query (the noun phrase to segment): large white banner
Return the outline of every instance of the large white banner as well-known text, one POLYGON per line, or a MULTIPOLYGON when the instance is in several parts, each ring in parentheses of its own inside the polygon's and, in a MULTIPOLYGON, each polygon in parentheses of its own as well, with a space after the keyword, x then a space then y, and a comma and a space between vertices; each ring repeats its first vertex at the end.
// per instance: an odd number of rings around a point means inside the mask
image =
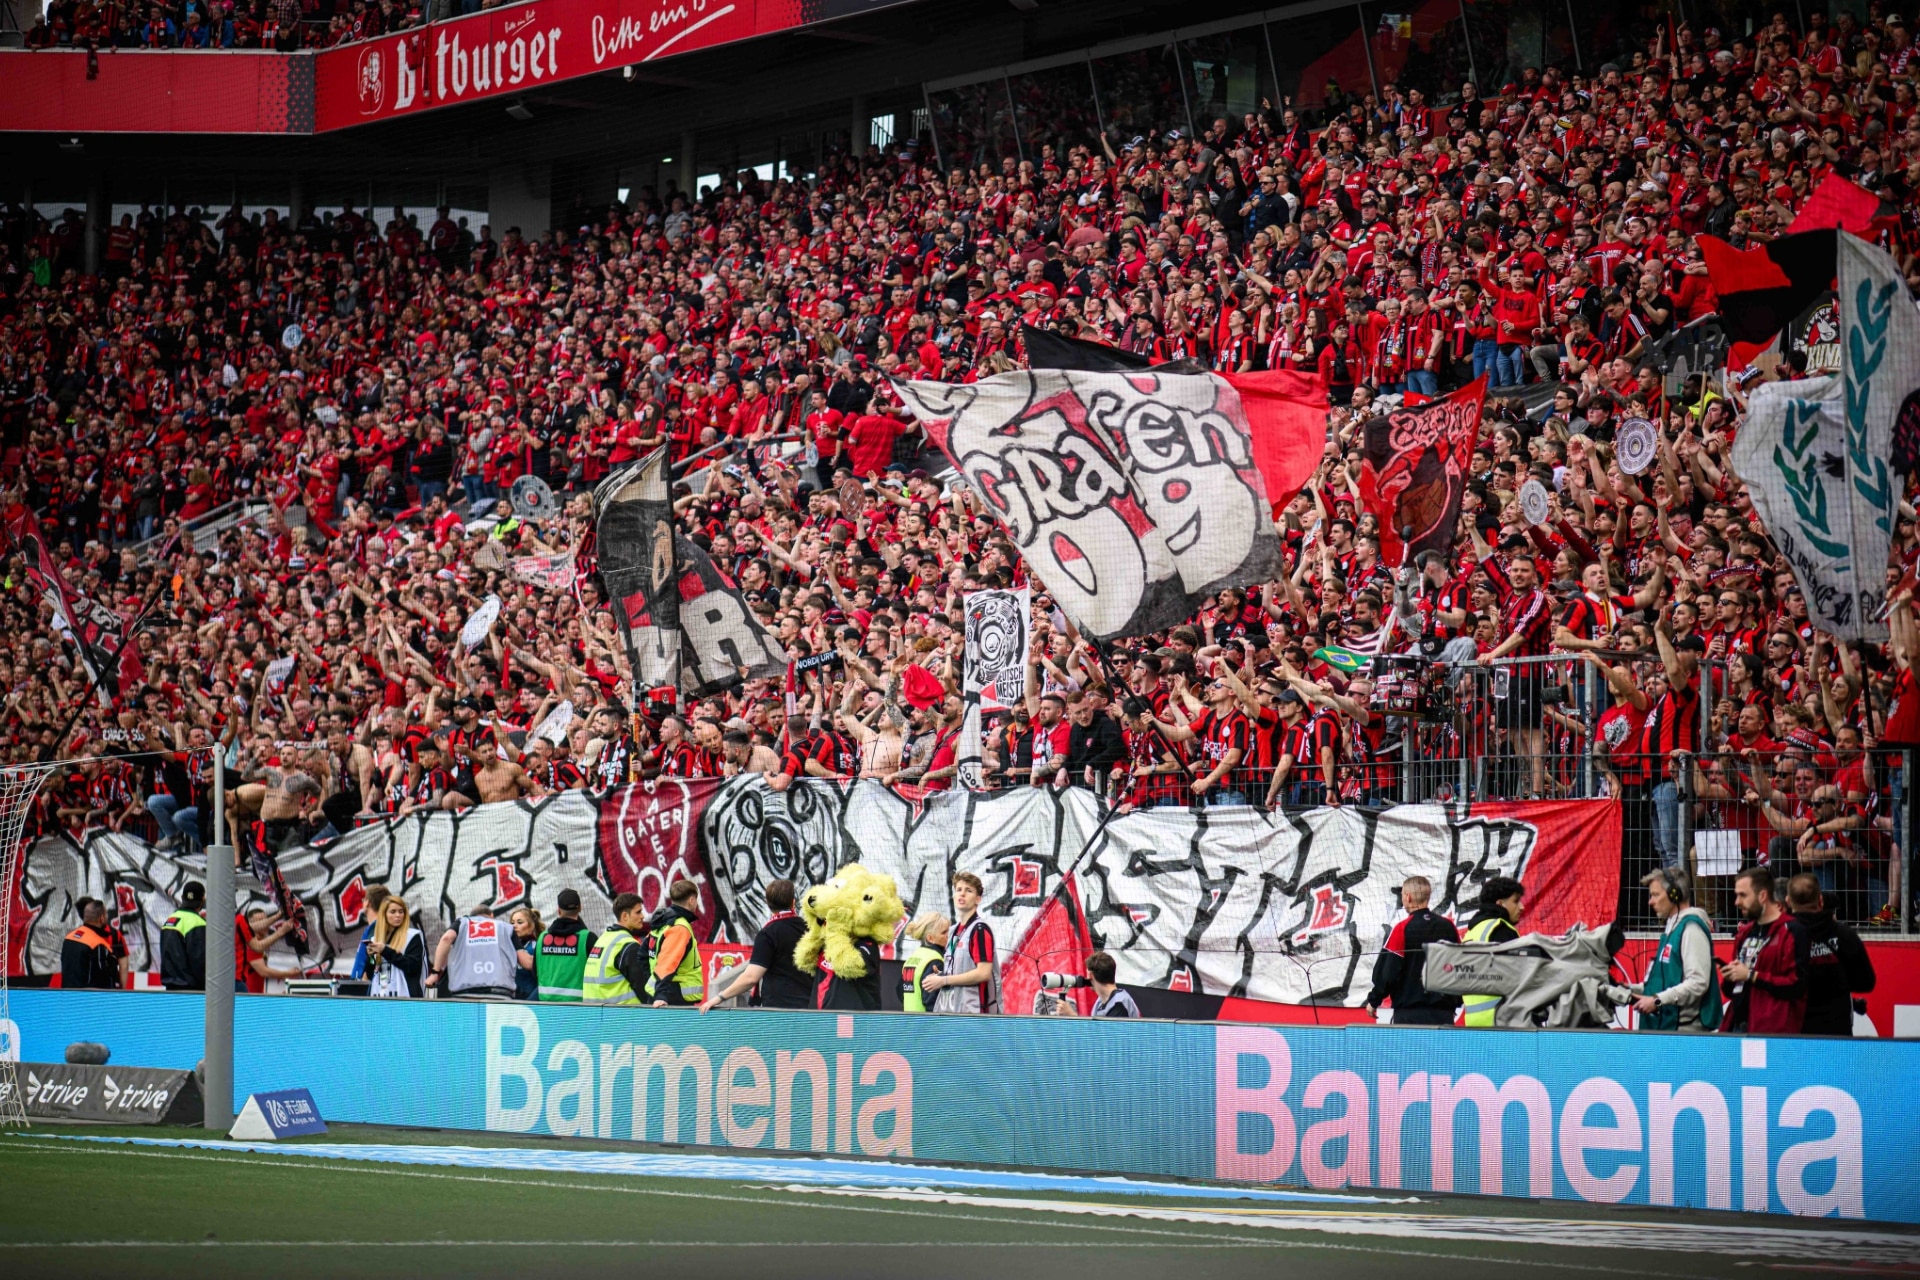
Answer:
POLYGON ((1031 595, 1029 588, 1014 590, 989 590, 968 593, 965 598, 963 699, 965 705, 958 760, 959 786, 975 791, 984 785, 983 768, 982 717, 987 713, 1011 709, 1024 700, 1026 660, 1030 643, 1031 595))
MULTIPOLYGON (((396 820, 280 854, 282 873, 314 924, 311 963, 343 969, 358 943, 367 887, 378 883, 403 894, 429 939, 477 908, 530 905, 550 914, 560 889, 578 891, 589 926, 606 927, 614 895, 637 891, 651 909, 677 877, 697 884, 701 937, 746 942, 767 919, 766 885, 782 878, 806 887, 853 860, 894 878, 909 913, 951 909, 951 877, 968 870, 986 885, 980 909, 998 944, 1006 1009, 1025 1012, 1041 971, 1082 972, 1091 950, 1111 951, 1127 984, 1282 1002, 1361 1003, 1370 983, 1372 961, 1398 914, 1397 888, 1409 874, 1426 875, 1443 914, 1469 910, 1488 876, 1513 875, 1528 887, 1529 927, 1549 932, 1611 920, 1618 886, 1619 808, 1611 801, 1580 801, 1484 806, 1467 815, 1436 805, 1282 815, 1242 809, 1158 809, 1117 816, 1085 788, 926 793, 863 782, 800 781, 780 793, 756 778, 645 784, 396 820)), ((204 880, 204 861, 161 852, 128 835, 94 832, 80 839, 47 835, 29 844, 14 911, 24 930, 11 949, 15 973, 52 974, 81 896, 101 898, 127 936, 136 969, 157 969, 159 930, 186 880, 204 880)), ((243 875, 242 900, 265 906, 266 893, 243 875)))

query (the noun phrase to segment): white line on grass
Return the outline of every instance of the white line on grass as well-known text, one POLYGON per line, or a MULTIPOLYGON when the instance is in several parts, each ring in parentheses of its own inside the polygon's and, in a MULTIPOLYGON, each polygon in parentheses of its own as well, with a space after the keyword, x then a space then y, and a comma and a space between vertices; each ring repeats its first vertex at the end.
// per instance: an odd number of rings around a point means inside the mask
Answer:
MULTIPOLYGON (((1696 1280, 1696 1273, 1668 1273, 1637 1267, 1623 1268, 1466 1253, 1445 1253, 1299 1240, 1233 1236, 1205 1238, 1195 1233, 1127 1225, 1074 1221, 1067 1217, 1052 1221, 967 1214, 967 1222, 1032 1227, 1069 1228, 1171 1238, 1187 1245, 1245 1246, 1285 1248, 1526 1267, 1536 1269, 1652 1278, 1656 1280, 1696 1280)), ((364 1173, 368 1170, 347 1162, 272 1159, 268 1157, 221 1156, 133 1147, 88 1147, 20 1139, 0 1149, 63 1154, 132 1155, 150 1158, 238 1164, 249 1166, 364 1173)), ((379 1165, 380 1172, 393 1176, 522 1187, 540 1187, 570 1190, 609 1190, 637 1195, 793 1208, 802 1207, 798 1202, 624 1186, 602 1182, 588 1184, 467 1174, 444 1174, 379 1165)), ((932 1218, 952 1222, 952 1214, 883 1206, 865 1206, 837 1203, 834 1207, 843 1211, 932 1218)), ((1038 1214, 1057 1212, 1053 1207, 1071 1202, 1039 1202, 1038 1214)), ((1108 1242, 1090 1243, 1076 1247, 1107 1248, 1108 1242)), ((909 1243, 885 1247, 915 1248, 925 1246, 909 1243)), ((254 1247, 266 1247, 262 1242, 249 1242, 254 1247)), ((1132 1247, 1163 1247, 1144 1244, 1132 1247)))
POLYGON ((23 1250, 46 1249, 266 1248, 309 1249, 402 1247, 511 1248, 779 1248, 959 1249, 970 1248, 1096 1248, 1155 1249, 1171 1248, 1248 1249, 1289 1247, 1285 1240, 1250 1240, 1243 1243, 1206 1241, 1175 1244, 1151 1242, 1103 1242, 1095 1246, 1077 1242, 1049 1241, 923 1241, 901 1242, 865 1241, 619 1240, 480 1240, 436 1238, 412 1240, 196 1240, 46 1241, 0 1242, 0 1249, 23 1250))
POLYGON ((1378 1236, 1424 1241, 1453 1240, 1482 1245, 1497 1242, 1536 1246, 1716 1254, 1737 1258, 1753 1255, 1840 1260, 1852 1263, 1899 1263, 1909 1260, 1920 1245, 1920 1236, 1879 1232, 1847 1232, 1787 1227, 1750 1227, 1620 1221, 1423 1214, 1386 1214, 1368 1211, 1341 1213, 1315 1209, 1217 1208, 1102 1203, 1091 1201, 1051 1201, 917 1189, 833 1188, 791 1184, 779 1189, 820 1197, 875 1199, 922 1204, 941 1203, 1001 1210, 1029 1209, 1068 1215, 1104 1216, 1215 1225, 1239 1229, 1261 1226, 1347 1235, 1378 1236))

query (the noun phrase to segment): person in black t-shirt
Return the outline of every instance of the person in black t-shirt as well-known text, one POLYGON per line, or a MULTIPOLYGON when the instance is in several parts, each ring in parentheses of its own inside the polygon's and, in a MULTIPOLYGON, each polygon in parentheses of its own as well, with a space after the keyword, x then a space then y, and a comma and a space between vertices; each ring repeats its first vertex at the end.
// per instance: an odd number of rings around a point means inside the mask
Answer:
POLYGON ((763 1008, 805 1009, 812 1005, 812 979, 794 965, 794 949, 806 931, 806 923, 794 912, 795 888, 791 881, 783 879, 769 882, 765 895, 773 913, 755 936, 748 963, 719 988, 712 990, 699 1007, 704 1013, 723 1000, 730 999, 758 986, 754 1003, 763 1008))
POLYGON ((865 972, 858 978, 848 978, 823 970, 817 981, 818 1007, 823 1010, 852 1011, 878 1011, 881 1007, 881 961, 879 944, 870 938, 856 937, 850 940, 865 962, 865 972))

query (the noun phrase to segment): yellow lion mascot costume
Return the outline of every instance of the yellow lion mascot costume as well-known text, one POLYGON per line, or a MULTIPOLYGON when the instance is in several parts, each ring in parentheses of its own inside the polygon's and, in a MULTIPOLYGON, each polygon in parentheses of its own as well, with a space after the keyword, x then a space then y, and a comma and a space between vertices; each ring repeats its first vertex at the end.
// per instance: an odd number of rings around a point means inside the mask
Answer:
POLYGON ((816 973, 823 952, 834 974, 847 981, 865 976, 868 964, 853 942, 859 937, 882 943, 892 940, 897 924, 907 914, 893 878, 852 863, 841 867, 829 881, 808 888, 800 897, 800 913, 808 928, 795 949, 794 963, 805 972, 816 973))

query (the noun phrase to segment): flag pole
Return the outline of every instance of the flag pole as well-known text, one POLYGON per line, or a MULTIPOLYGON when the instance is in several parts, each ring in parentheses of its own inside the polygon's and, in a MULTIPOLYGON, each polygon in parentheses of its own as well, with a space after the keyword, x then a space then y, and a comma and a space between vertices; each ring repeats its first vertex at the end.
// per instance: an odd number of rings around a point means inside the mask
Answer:
POLYGON ((1117 690, 1124 690, 1122 701, 1123 714, 1129 701, 1141 702, 1145 707, 1150 731, 1179 766, 1183 775, 1190 784, 1194 779, 1193 771, 1184 757, 1165 736, 1152 712, 1151 705, 1139 698, 1125 681, 1121 680, 1113 666, 1105 642, 1090 637, 1090 642, 1103 669, 1117 690))

